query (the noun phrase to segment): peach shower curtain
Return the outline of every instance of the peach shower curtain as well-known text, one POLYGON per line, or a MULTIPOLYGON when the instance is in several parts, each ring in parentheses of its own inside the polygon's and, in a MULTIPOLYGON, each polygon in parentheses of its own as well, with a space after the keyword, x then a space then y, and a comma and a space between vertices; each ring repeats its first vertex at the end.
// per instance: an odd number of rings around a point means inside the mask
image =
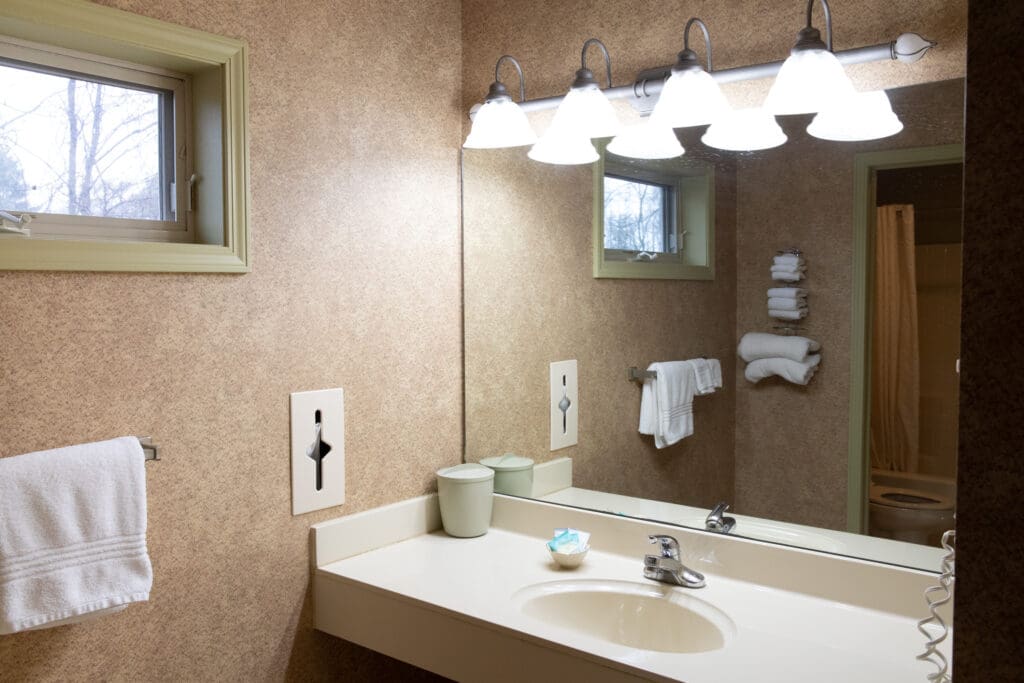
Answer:
POLYGON ((919 383, 917 294, 915 260, 914 209, 912 205, 889 205, 878 207, 876 223, 874 317, 872 337, 871 408, 870 438, 872 467, 900 471, 916 471, 918 459, 919 427, 919 383))

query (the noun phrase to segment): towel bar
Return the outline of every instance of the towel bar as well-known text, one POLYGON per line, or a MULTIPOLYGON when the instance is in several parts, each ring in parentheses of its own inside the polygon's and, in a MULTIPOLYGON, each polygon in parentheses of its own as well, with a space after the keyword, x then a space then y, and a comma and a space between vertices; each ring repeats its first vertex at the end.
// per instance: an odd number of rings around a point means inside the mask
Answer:
POLYGON ((159 446, 152 441, 152 437, 137 437, 141 447, 143 449, 146 461, 153 461, 160 460, 159 453, 159 446))
POLYGON ((646 379, 657 379, 657 371, 646 371, 648 370, 641 371, 636 366, 627 368, 627 381, 637 381, 641 382, 646 379))
POLYGON ((784 336, 796 335, 800 331, 804 330, 805 328, 801 326, 779 325, 773 325, 773 329, 781 331, 784 336))

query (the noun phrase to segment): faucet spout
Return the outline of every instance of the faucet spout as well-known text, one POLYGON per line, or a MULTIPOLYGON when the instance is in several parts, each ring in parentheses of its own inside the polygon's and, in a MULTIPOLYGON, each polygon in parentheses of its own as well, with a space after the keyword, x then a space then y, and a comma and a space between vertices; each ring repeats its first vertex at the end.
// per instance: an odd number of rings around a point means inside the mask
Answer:
POLYGON ((651 543, 659 543, 661 548, 661 555, 645 555, 643 575, 649 579, 690 588, 700 588, 705 586, 705 577, 700 573, 686 567, 679 559, 678 544, 674 537, 663 535, 653 535, 648 537, 651 543))

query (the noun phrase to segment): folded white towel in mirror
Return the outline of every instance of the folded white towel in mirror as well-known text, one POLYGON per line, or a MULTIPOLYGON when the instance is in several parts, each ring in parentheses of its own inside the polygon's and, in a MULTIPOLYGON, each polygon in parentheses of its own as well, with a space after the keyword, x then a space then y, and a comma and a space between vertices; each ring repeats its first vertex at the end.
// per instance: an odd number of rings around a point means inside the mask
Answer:
POLYGON ((771 272, 788 272, 792 273, 799 272, 804 272, 806 269, 806 267, 802 265, 780 264, 782 265, 771 265, 771 272))
POLYGON ((803 318, 808 314, 808 310, 806 306, 793 310, 768 309, 769 316, 781 320, 799 320, 803 318))
POLYGON ((711 394, 717 389, 722 387, 721 363, 716 359, 701 359, 692 359, 696 380, 696 393, 702 395, 711 394))
POLYGON ((802 256, 795 254, 781 254, 774 256, 773 261, 774 265, 786 265, 801 266, 805 265, 805 261, 802 256))
POLYGON ((647 369, 656 373, 656 378, 645 379, 642 392, 640 423, 639 429, 640 433, 653 435, 656 447, 660 449, 674 444, 693 433, 692 403, 696 387, 696 376, 693 365, 690 361, 654 362, 647 369))
POLYGON ((768 309, 781 310, 794 310, 807 309, 807 303, 805 298, 789 298, 773 297, 768 299, 767 305, 768 309))
POLYGON ((820 355, 810 355, 804 363, 785 358, 769 358, 759 359, 749 363, 744 372, 745 378, 752 383, 756 383, 765 378, 773 375, 781 377, 789 382, 801 385, 806 385, 814 375, 820 362, 820 355))
POLYGON ((123 438, 0 459, 0 634, 70 623, 123 608, 127 604, 148 599, 152 583, 152 570, 146 546, 146 510, 144 454, 136 437, 123 438))
POLYGON ((775 281, 788 282, 796 282, 803 279, 803 271, 793 272, 780 272, 772 271, 771 275, 771 279, 775 281))
POLYGON ((808 293, 807 289, 795 287, 780 287, 776 288, 769 288, 767 291, 768 298, 805 298, 808 293))
POLYGON ((746 333, 740 340, 737 351, 739 356, 748 363, 757 359, 780 357, 800 362, 806 361, 809 355, 820 350, 820 345, 817 341, 801 336, 789 336, 764 333, 746 333))

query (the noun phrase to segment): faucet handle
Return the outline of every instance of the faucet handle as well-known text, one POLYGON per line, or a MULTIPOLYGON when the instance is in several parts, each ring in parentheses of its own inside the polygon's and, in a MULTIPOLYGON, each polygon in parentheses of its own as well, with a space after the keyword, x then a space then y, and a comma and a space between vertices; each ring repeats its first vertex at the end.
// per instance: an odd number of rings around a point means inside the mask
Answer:
POLYGON ((673 537, 668 535, 649 535, 649 542, 653 544, 659 542, 660 546, 661 557, 675 559, 679 560, 679 548, 677 540, 673 537))

